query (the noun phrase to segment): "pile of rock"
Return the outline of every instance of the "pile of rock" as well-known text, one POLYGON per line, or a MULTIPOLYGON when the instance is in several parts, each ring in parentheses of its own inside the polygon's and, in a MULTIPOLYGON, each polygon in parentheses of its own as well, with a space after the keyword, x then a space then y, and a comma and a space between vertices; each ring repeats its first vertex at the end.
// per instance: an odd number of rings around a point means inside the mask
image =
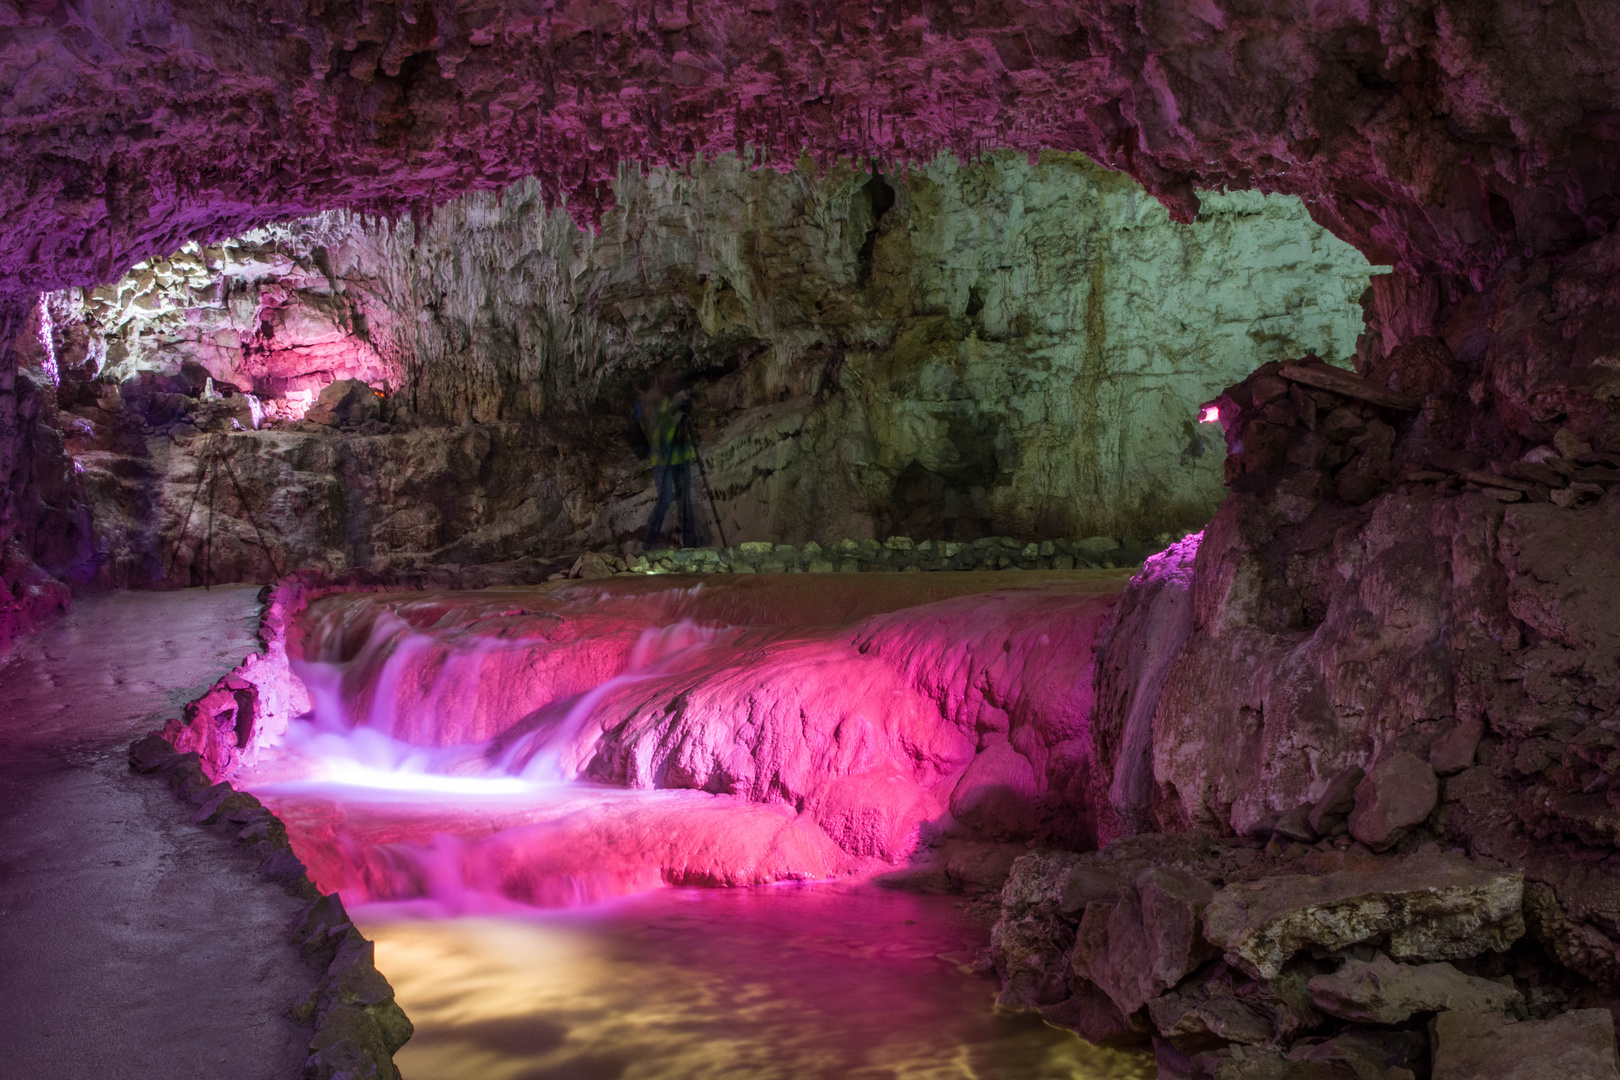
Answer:
POLYGON ((883 541, 846 539, 824 546, 814 541, 798 546, 748 541, 729 548, 687 548, 628 555, 588 552, 576 559, 567 577, 599 578, 617 574, 802 573, 909 572, 959 570, 1041 570, 1116 569, 1136 566, 1180 537, 1163 534, 1153 539, 1097 537, 1028 543, 1009 537, 987 537, 970 542, 914 541, 905 537, 891 537, 883 541))
POLYGON ((1617 1072, 1612 1013, 1559 989, 1520 941, 1526 930, 1523 876, 1426 845, 1406 855, 1379 855, 1358 844, 1350 850, 1189 834, 1134 836, 1092 853, 1034 851, 1016 861, 1002 896, 1002 916, 993 933, 992 957, 1003 978, 1002 1005, 1030 1010, 1095 1042, 1116 1046, 1153 1045, 1161 1077, 1225 1080, 1406 1080, 1424 1074, 1442 1080, 1538 1075, 1615 1080, 1617 1072))
POLYGON ((1413 391, 1397 390, 1310 357, 1294 364, 1267 364, 1224 394, 1218 404, 1233 452, 1226 465, 1229 484, 1248 473, 1274 476, 1296 466, 1286 483, 1301 507, 1312 506, 1330 493, 1357 507, 1390 490, 1398 494, 1481 492, 1503 502, 1548 502, 1566 508, 1589 503, 1620 482, 1620 454, 1597 452, 1567 427, 1558 430, 1550 444, 1535 445, 1517 457, 1494 459, 1438 441, 1426 446, 1417 440, 1398 448, 1399 414, 1423 411, 1428 428, 1437 433, 1455 424, 1461 372, 1434 356, 1404 374, 1413 391))
POLYGON ((1620 481, 1620 455, 1595 451, 1566 427, 1558 430, 1551 445, 1536 445, 1515 461, 1488 461, 1476 454, 1431 452, 1429 469, 1410 470, 1404 479, 1411 483, 1431 483, 1442 490, 1481 491, 1503 502, 1550 502, 1566 509, 1594 501, 1620 481))

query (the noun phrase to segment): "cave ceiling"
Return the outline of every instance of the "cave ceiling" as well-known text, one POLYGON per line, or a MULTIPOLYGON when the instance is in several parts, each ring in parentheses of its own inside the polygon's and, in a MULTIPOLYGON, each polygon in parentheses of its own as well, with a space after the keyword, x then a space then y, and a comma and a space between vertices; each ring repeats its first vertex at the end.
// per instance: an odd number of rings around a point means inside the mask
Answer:
POLYGON ((1509 259, 1569 251, 1620 220, 1615 188, 1620 162, 1620 7, 1607 0, 1172 0, 801 2, 761 0, 406 0, 277 0, 235 5, 213 0, 0 0, 0 269, 0 289, 14 295, 111 279, 138 259, 265 222, 338 207, 395 215, 422 212, 461 193, 531 176, 587 224, 598 216, 620 166, 674 164, 745 148, 762 165, 867 157, 887 171, 949 151, 965 157, 987 148, 1079 150, 1138 179, 1183 220, 1197 214, 1195 189, 1252 188, 1301 195, 1316 219, 1381 264, 1484 281, 1509 259))

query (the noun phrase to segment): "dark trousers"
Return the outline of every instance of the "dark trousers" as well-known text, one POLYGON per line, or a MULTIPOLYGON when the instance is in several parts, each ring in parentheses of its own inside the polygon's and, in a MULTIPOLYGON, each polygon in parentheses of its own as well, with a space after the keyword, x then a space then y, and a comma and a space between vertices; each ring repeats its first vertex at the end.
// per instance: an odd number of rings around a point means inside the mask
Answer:
POLYGON ((665 466, 654 466, 654 481, 657 494, 657 501, 648 524, 643 549, 652 549, 658 545, 665 516, 672 502, 678 502, 681 528, 682 547, 695 547, 697 542, 690 495, 690 463, 681 463, 665 466))

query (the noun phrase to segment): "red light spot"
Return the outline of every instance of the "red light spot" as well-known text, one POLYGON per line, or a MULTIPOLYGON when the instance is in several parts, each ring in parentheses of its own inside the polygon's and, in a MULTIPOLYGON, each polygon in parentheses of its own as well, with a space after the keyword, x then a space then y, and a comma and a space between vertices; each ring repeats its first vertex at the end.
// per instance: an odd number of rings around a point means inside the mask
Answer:
POLYGON ((1214 405, 1207 405, 1203 407, 1200 416, 1200 422, 1207 423, 1220 423, 1220 417, 1219 407, 1214 405))

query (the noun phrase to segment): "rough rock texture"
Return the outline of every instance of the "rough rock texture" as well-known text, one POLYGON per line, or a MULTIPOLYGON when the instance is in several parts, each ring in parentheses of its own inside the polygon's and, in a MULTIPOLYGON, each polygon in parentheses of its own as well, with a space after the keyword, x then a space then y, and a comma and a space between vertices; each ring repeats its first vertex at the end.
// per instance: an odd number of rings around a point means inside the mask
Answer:
POLYGON ((1389 953, 1400 959, 1455 959, 1504 950, 1525 931, 1521 905, 1523 883, 1518 874, 1495 872, 1455 855, 1417 854, 1369 873, 1349 869, 1322 876, 1293 875, 1259 879, 1244 889, 1224 891, 1204 912, 1203 933, 1235 963, 1258 977, 1271 980, 1299 950, 1315 946, 1334 951, 1387 936, 1389 953))
POLYGON ((1201 933, 1201 918, 1215 892, 1208 883, 1184 871, 1154 866, 1120 884, 1113 904, 1100 901, 1087 904, 1070 961, 1073 973, 1096 984, 1110 999, 1122 1015, 1128 1016, 1174 985, 1215 955, 1201 933))
MULTIPOLYGON (((619 205, 592 235, 544 207, 533 184, 453 202, 420 227, 327 214, 144 263, 109 287, 58 294, 57 361, 123 383, 126 405, 150 427, 184 431, 208 418, 175 394, 240 391, 208 411, 216 423, 246 429, 301 420, 373 434, 469 420, 527 456, 529 476, 480 476, 493 493, 539 483, 578 494, 539 502, 551 543, 566 529, 577 546, 630 543, 645 524, 649 479, 624 438, 632 393, 654 365, 673 362, 695 380, 708 479, 730 541, 799 542, 896 535, 961 541, 1001 532, 1036 541, 1076 535, 1155 535, 1201 525, 1218 504, 1221 452, 1196 409, 1255 362, 1311 351, 1346 361, 1353 353, 1366 260, 1309 221, 1300 202, 1245 193, 1211 194, 1199 222, 1179 226, 1135 184, 1076 155, 1046 154, 1035 164, 1003 153, 966 168, 945 159, 900 177, 745 170, 732 156, 679 172, 628 173, 618 181, 619 205), (365 415, 312 402, 330 381, 363 379, 387 394, 365 415)), ((107 443, 109 395, 79 394, 60 421, 71 442, 107 443)), ((156 448, 97 466, 186 478, 156 448)), ((409 494, 371 487, 361 495, 382 515, 409 507, 409 494)), ((491 514, 532 535, 537 522, 494 495, 491 514)), ((104 506, 109 480, 94 477, 98 521, 137 513, 104 506)), ((489 523, 447 514, 466 533, 489 523)), ((417 464, 399 449, 392 473, 417 464)))
POLYGON ((995 1, 964 10, 942 5, 750 5, 471 3, 420 9, 417 4, 311 5, 292 1, 235 10, 194 1, 80 12, 55 5, 7 5, 0 51, 9 95, 3 147, 13 168, 5 189, 0 274, 29 291, 94 281, 201 232, 213 238, 325 205, 403 207, 537 173, 547 193, 599 207, 622 159, 656 165, 744 150, 783 165, 811 153, 930 161, 943 148, 964 159, 983 146, 1084 151, 1136 176, 1182 215, 1196 212, 1195 186, 1263 187, 1309 196, 1315 214, 1367 251, 1386 250, 1417 270, 1489 271, 1508 255, 1568 249, 1616 221, 1607 108, 1617 95, 1610 57, 1617 28, 1605 5, 1494 10, 1461 0, 1318 6, 1304 14, 1281 0, 1246 7, 1072 3, 1034 10, 995 1))
MULTIPOLYGON (((311 7, 292 2, 225 13, 203 2, 80 13, 54 4, 4 8, 0 71, 10 94, 0 130, 10 160, 0 258, 6 328, 23 326, 38 290, 91 285, 192 238, 210 242, 266 221, 319 209, 424 206, 471 187, 497 188, 534 171, 546 199, 570 192, 580 216, 593 220, 623 160, 679 166, 729 150, 787 166, 807 147, 823 162, 876 151, 886 159, 931 160, 943 148, 966 160, 984 146, 1088 151, 1099 163, 1133 173, 1181 217, 1193 214, 1198 185, 1289 191, 1305 196, 1314 216, 1373 257, 1415 272, 1450 271, 1484 285, 1506 257, 1568 251, 1613 223, 1610 47, 1614 29, 1606 8, 1536 9, 1510 19, 1457 0, 1313 8, 1308 18, 1275 0, 1236 14, 1217 6, 1064 5, 1037 13, 994 3, 963 12, 937 5, 732 7, 521 5, 311 7)), ((0 406, 9 500, 22 488, 15 462, 39 458, 38 438, 16 434, 24 397, 8 392, 0 406)), ((1 541, 43 519, 37 507, 0 516, 1 541)), ((1404 295, 1385 293, 1386 315, 1421 322, 1404 295)), ((6 555, 13 592, 34 552, 6 555)), ((1427 279, 1411 295, 1455 291, 1458 281, 1427 279)), ((53 507, 51 529, 72 527, 73 515, 53 507)))
POLYGON ((1611 1080, 1620 1075, 1616 1062, 1614 1020, 1609 1010, 1590 1009, 1571 1012, 1553 1019, 1512 1023, 1499 1013, 1441 1012, 1434 1024, 1433 1080, 1530 1080, 1534 1078, 1556 1076, 1579 1080, 1611 1080))
MULTIPOLYGON (((731 7, 510 4, 310 6, 289 2, 226 13, 202 2, 90 12, 39 3, 0 10, 0 72, 9 94, 0 130, 9 162, 0 256, 6 341, 30 319, 37 290, 94 285, 141 259, 316 209, 425 207, 469 188, 499 188, 534 171, 543 200, 570 193, 579 218, 595 220, 623 161, 681 166, 728 151, 789 167, 806 147, 822 164, 875 151, 886 160, 932 161, 947 147, 962 161, 988 146, 1089 152, 1099 163, 1133 173, 1180 218, 1193 215, 1197 187, 1250 187, 1302 194, 1315 217, 1375 259, 1436 276, 1384 287, 1375 299, 1389 347, 1421 331, 1439 302, 1468 308, 1468 287, 1489 285, 1504 259, 1570 251, 1613 224, 1612 16, 1600 5, 1501 13, 1457 0, 1314 7, 1306 18, 1279 0, 1247 8, 1069 4, 1035 12, 992 2, 964 12, 938 5, 731 7)), ((7 343, 0 417, 8 502, 0 523, 13 609, 49 606, 24 596, 33 561, 55 572, 28 536, 47 530, 81 542, 86 530, 67 500, 28 494, 30 463, 50 460, 49 439, 30 430, 28 392, 11 386, 16 347, 7 343)), ((327 364, 359 370, 374 361, 337 332, 358 329, 340 303, 270 304, 265 313, 304 361, 333 345, 350 353, 327 364)), ((877 224, 885 182, 844 186, 877 224)), ((947 305, 975 303, 964 266, 947 305)), ((999 318, 989 280, 978 292, 987 327, 999 318)), ((453 346, 478 323, 459 316, 445 322, 453 346)), ((898 231, 873 230, 872 267, 898 231)), ((455 400, 505 401, 486 385, 455 400)), ((712 315, 726 316, 717 278, 714 285, 712 315)))
POLYGON ((1438 801, 1438 786, 1434 767, 1411 753, 1400 753, 1381 759, 1356 787, 1355 806, 1348 819, 1348 828, 1351 836, 1377 850, 1393 846, 1407 829, 1420 824, 1428 818, 1438 801))
POLYGON ((1547 1017, 1595 995, 1562 995, 1547 978, 1546 958, 1525 949, 1520 877, 1452 854, 1429 852, 1406 857, 1231 838, 1195 833, 1128 836, 1087 854, 1039 849, 1016 860, 1002 892, 1002 917, 992 931, 991 957, 1002 976, 1002 1006, 1038 1010, 1047 1021, 1115 1046, 1153 1043, 1162 1077, 1405 1079, 1428 1058, 1429 1041, 1421 1029, 1421 1014, 1448 1008, 1506 1009, 1519 1019, 1547 1017), (1449 957, 1454 963, 1396 964, 1386 954, 1431 961, 1449 957))
MULTIPOLYGON (((1534 931, 1562 962, 1602 982, 1620 974, 1613 928, 1620 913, 1620 885, 1606 861, 1616 838, 1609 786, 1620 679, 1611 588, 1620 480, 1604 345, 1617 311, 1609 295, 1620 246, 1606 238, 1563 260, 1534 263, 1485 294, 1416 290, 1397 325, 1381 297, 1406 282, 1381 278, 1369 300, 1371 331, 1362 341, 1361 380, 1300 363, 1263 368, 1221 398, 1231 496, 1200 539, 1193 572, 1193 629, 1176 653, 1152 713, 1150 823, 1348 846, 1358 836, 1408 852, 1437 839, 1503 864, 1549 889, 1526 907, 1534 931), (1401 813, 1371 828, 1383 781, 1403 771, 1409 779, 1387 786, 1401 813), (1429 812, 1429 768, 1446 777, 1429 812)), ((1099 731, 1125 728, 1124 697, 1103 694, 1099 731)), ((1117 640, 1100 650, 1099 671, 1117 670, 1117 640)), ((1103 774, 1123 777, 1134 765, 1119 757, 1103 774)))
POLYGON ((1370 962, 1349 959, 1335 974, 1314 977, 1307 986, 1315 1005, 1327 1013, 1349 1020, 1381 1024, 1398 1024, 1416 1013, 1448 1010, 1504 1013, 1523 1000, 1516 988, 1465 974, 1446 963, 1412 965, 1396 964, 1380 953, 1370 962))
MULTIPOLYGON (((1175 833, 1202 829, 1255 845, 1299 868, 1221 889, 1205 911, 1205 932, 1242 976, 1271 989, 1301 975, 1289 969, 1334 948, 1363 964, 1374 958, 1347 943, 1368 928, 1410 959, 1446 959, 1449 932, 1425 924, 1424 910, 1445 908, 1454 873, 1477 882, 1480 908, 1454 917, 1462 974, 1497 979, 1511 966, 1544 972, 1545 983, 1515 982, 1525 1014, 1539 1021, 1573 1007, 1608 1004, 1620 970, 1620 890, 1612 860, 1617 834, 1610 792, 1620 697, 1612 587, 1620 473, 1608 350, 1619 247, 1606 237, 1567 257, 1519 266, 1485 292, 1400 277, 1379 279, 1367 299, 1369 325, 1353 375, 1306 358, 1261 369, 1220 397, 1231 495, 1190 556, 1191 625, 1144 618, 1168 593, 1145 569, 1117 610, 1155 639, 1104 638, 1099 650, 1099 692, 1095 730, 1124 732, 1141 721, 1137 694, 1152 695, 1147 825, 1175 833), (1401 890, 1341 910, 1332 889, 1405 873, 1401 890), (1173 650, 1163 678, 1135 658, 1173 650), (1381 862, 1369 847, 1390 847, 1406 861, 1381 862), (1353 867, 1322 864, 1335 851, 1353 867)), ((1216 976, 1194 975, 1148 1010, 1170 1075, 1290 1075, 1303 1048, 1277 1019, 1205 1003, 1216 976), (1239 1061, 1190 1039, 1269 1028, 1278 1057, 1239 1061)), ((1142 767, 1111 741, 1095 775, 1123 787, 1142 767)), ((1055 913, 1036 918, 1047 941, 1085 932, 1086 921, 1055 913)), ((1012 949, 1002 969, 1009 995, 1032 980, 1012 949)), ((1024 903, 1007 893, 1003 926, 1026 920, 1024 903)), ((1093 781, 1069 791, 1096 806, 1107 788, 1093 781)))

